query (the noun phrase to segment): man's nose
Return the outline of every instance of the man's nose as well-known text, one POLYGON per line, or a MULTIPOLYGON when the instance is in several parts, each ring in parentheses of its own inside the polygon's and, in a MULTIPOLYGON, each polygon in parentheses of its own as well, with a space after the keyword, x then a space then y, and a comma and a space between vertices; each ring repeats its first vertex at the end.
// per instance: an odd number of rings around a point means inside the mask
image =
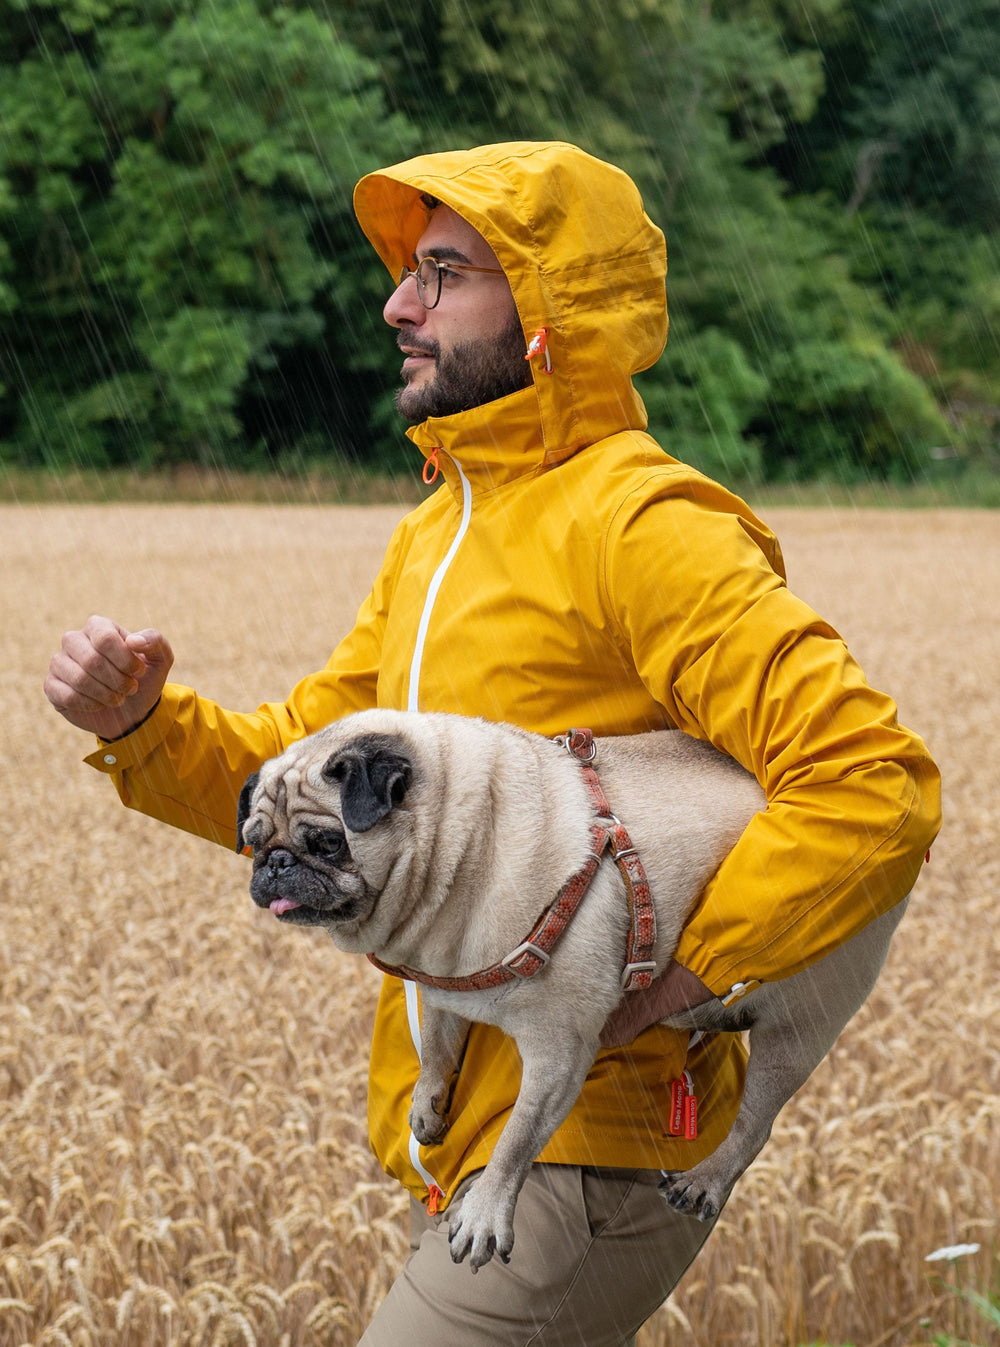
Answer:
POLYGON ((419 300, 415 275, 409 275, 399 284, 386 303, 383 310, 384 320, 393 327, 400 328, 406 325, 421 326, 425 320, 427 311, 419 300))

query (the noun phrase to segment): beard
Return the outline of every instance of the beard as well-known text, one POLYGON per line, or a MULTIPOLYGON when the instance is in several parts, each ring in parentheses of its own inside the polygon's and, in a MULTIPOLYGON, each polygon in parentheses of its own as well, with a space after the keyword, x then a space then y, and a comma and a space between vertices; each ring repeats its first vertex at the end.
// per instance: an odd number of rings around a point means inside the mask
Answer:
POLYGON ((432 379, 416 387, 404 386, 395 395, 396 408, 409 424, 415 425, 430 417, 443 417, 480 406, 530 386, 532 382, 532 370, 525 358, 526 345, 520 324, 515 319, 499 336, 461 343, 443 353, 438 342, 401 332, 396 341, 435 358, 435 369, 432 379))

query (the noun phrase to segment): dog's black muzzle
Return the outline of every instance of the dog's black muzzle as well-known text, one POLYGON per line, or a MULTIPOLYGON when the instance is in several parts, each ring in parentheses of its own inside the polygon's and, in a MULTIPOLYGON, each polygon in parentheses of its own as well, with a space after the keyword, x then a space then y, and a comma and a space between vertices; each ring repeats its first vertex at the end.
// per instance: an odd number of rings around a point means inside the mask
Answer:
POLYGON ((251 897, 257 906, 274 912, 280 921, 303 925, 326 925, 352 919, 356 900, 339 891, 334 880, 318 871, 308 860, 299 857, 285 847, 276 848, 254 859, 254 868, 249 887, 251 897), (284 906, 274 906, 283 900, 284 906))
POLYGON ((309 875, 303 874, 297 857, 288 849, 279 847, 254 860, 254 868, 250 886, 251 897, 258 906, 268 908, 273 900, 280 898, 304 901, 298 890, 302 887, 303 879, 310 890, 315 886, 309 883, 309 875))

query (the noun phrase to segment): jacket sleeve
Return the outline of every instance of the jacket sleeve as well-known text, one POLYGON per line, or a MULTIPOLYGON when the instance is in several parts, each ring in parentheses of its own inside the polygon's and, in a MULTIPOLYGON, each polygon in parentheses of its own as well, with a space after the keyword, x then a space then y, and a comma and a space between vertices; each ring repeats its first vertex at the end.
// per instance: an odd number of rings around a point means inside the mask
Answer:
POLYGON ((712 743, 757 776, 769 801, 711 880, 681 938, 676 957, 718 995, 736 983, 786 977, 824 956, 908 895, 940 823, 940 774, 919 737, 899 725, 892 700, 869 686, 840 636, 784 585, 776 543, 750 513, 740 514, 688 480, 683 498, 665 488, 652 499, 633 499, 620 509, 608 535, 605 572, 609 603, 640 676, 680 729, 712 743))
POLYGON ((124 738, 103 744, 85 760, 111 777, 125 806, 228 847, 235 847, 237 800, 246 777, 293 742, 350 713, 375 706, 383 637, 400 542, 401 526, 391 540, 384 564, 351 632, 337 647, 324 669, 301 680, 284 703, 265 703, 252 713, 231 712, 182 685, 168 684, 155 711, 142 725, 124 738))

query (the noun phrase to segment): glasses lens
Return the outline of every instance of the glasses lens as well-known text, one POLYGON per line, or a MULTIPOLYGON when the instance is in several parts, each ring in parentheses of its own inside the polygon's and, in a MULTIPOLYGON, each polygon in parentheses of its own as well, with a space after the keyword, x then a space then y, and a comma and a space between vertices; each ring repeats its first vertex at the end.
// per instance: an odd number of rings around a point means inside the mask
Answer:
POLYGON ((440 271, 436 260, 432 257, 426 257, 421 260, 416 269, 416 274, 419 298, 426 308, 433 309, 438 303, 440 296, 441 282, 440 271))

